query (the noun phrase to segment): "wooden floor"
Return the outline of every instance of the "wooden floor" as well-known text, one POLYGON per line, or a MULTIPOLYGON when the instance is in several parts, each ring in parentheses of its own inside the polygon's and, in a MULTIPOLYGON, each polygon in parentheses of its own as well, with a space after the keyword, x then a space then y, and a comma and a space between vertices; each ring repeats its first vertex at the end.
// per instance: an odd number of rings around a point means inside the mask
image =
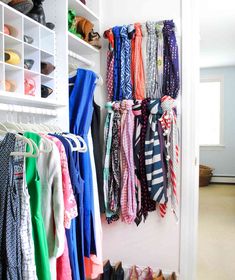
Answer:
POLYGON ((210 184, 212 185, 200 189, 199 214, 199 227, 198 250, 198 273, 197 280, 235 280, 235 185, 210 184))

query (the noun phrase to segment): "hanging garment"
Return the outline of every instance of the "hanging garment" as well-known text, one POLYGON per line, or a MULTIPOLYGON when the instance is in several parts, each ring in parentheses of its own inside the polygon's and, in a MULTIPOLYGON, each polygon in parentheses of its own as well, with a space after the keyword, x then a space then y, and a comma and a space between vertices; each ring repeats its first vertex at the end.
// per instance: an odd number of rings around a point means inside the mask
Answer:
POLYGON ((99 203, 100 209, 100 213, 105 213, 104 197, 103 182, 103 175, 102 160, 101 162, 102 156, 102 152, 100 136, 100 132, 101 126, 100 128, 101 117, 100 106, 93 102, 94 109, 92 119, 91 128, 93 144, 94 150, 93 148, 94 153, 96 177, 97 177, 98 189, 99 203))
MULTIPOLYGON (((76 199, 75 199, 72 187, 71 182, 66 154, 65 149, 63 144, 59 138, 51 134, 46 137, 51 140, 55 144, 57 148, 59 153, 59 157, 57 160, 60 165, 62 179, 63 201, 64 205, 63 222, 64 228, 69 229, 71 226, 72 220, 78 215, 76 199)), ((63 275, 67 277, 67 279, 71 279, 72 277, 73 266, 72 265, 73 258, 69 259, 68 256, 67 249, 66 245, 70 245, 65 243, 65 249, 62 255, 58 258, 56 263, 57 271, 57 279, 64 279, 63 275)), ((78 264, 76 264, 77 270, 78 272, 78 264)), ((65 236, 65 230, 64 233, 65 236)))
POLYGON ((148 36, 147 41, 147 51, 146 49, 147 55, 146 60, 147 60, 146 64, 147 70, 147 81, 146 96, 152 99, 159 98, 157 90, 157 65, 156 61, 157 57, 157 39, 156 30, 155 25, 156 27, 156 23, 151 21, 147 21, 146 25, 147 27, 148 36))
POLYGON ((121 27, 116 26, 112 28, 112 30, 114 37, 114 61, 113 88, 113 101, 123 100, 123 97, 121 85, 121 40, 120 33, 121 27))
POLYGON ((59 151, 55 143, 49 140, 52 147, 51 153, 40 153, 37 161, 38 173, 40 178, 41 184, 41 203, 42 215, 46 234, 49 253, 49 257, 51 274, 51 279, 57 279, 56 266, 56 258, 60 257, 63 254, 65 246, 64 211, 65 212, 63 191, 62 182, 62 174, 61 169, 60 156, 59 151))
POLYGON ((109 193, 110 173, 110 156, 111 152, 112 136, 112 130, 113 122, 114 112, 112 108, 112 104, 111 102, 107 102, 105 106, 106 110, 107 108, 107 113, 104 126, 104 162, 103 169, 104 187, 103 185, 104 191, 105 209, 106 219, 108 223, 110 223, 119 219, 119 215, 114 215, 109 207, 110 206, 109 199, 109 193))
POLYGON ((145 78, 143 61, 142 50, 142 35, 141 24, 139 23, 135 23, 134 27, 135 31, 135 34, 132 40, 131 61, 131 72, 132 76, 133 94, 134 99, 141 100, 143 100, 145 96, 145 78))
POLYGON ((134 123, 134 116, 132 110, 133 100, 124 100, 121 105, 122 115, 122 123, 124 118, 123 127, 121 133, 121 140, 122 162, 122 180, 121 203, 121 207, 122 217, 123 221, 130 224, 135 221, 136 215, 136 206, 137 206, 136 202, 135 181, 134 166, 133 145, 134 123))
POLYGON ((137 216, 135 221, 138 226, 142 219, 141 210, 141 182, 140 161, 140 142, 142 122, 141 109, 141 101, 135 101, 135 104, 133 105, 134 123, 134 127, 133 148, 134 154, 135 174, 135 185, 136 191, 137 211, 137 216))
POLYGON ((163 35, 162 31, 163 27, 164 26, 162 22, 160 22, 156 24, 157 43, 157 89, 158 93, 157 96, 162 97, 163 93, 162 94, 163 80, 163 72, 164 66, 163 68, 164 52, 164 46, 163 35))
POLYGON ((168 162, 168 182, 170 190, 171 196, 172 211, 175 215, 177 222, 178 220, 178 205, 177 190, 179 179, 179 140, 179 136, 177 122, 177 117, 175 111, 176 106, 175 104, 175 100, 169 96, 163 96, 161 100, 163 114, 160 120, 164 134, 165 138, 165 143, 167 153, 166 158, 168 162))
POLYGON ((142 124, 140 138, 140 152, 139 161, 140 171, 140 175, 141 181, 140 179, 141 187, 141 212, 144 218, 144 221, 147 217, 148 213, 148 211, 155 211, 156 207, 156 202, 150 199, 148 188, 146 173, 145 158, 145 143, 148 120, 148 117, 149 113, 147 108, 150 101, 150 99, 149 98, 142 100, 141 114, 142 112, 142 124))
POLYGON ((120 103, 116 101, 113 105, 113 112, 114 110, 112 129, 112 139, 110 157, 110 164, 109 171, 110 175, 109 177, 108 200, 108 206, 113 215, 119 217, 120 207, 121 184, 120 156, 120 154, 121 134, 120 136, 121 130, 121 122, 120 103))
MULTIPOLYGON (((85 279, 84 256, 83 218, 84 218, 83 211, 83 201, 84 183, 78 171, 80 166, 76 169, 74 158, 71 149, 70 145, 67 139, 60 135, 55 134, 54 137, 58 138, 63 145, 65 150, 69 169, 69 174, 75 198, 77 204, 78 216, 71 220, 70 228, 66 228, 66 236, 68 244, 69 256, 72 273, 72 279, 85 279)), ((63 258, 60 257, 57 261, 57 272, 60 268, 63 263, 63 258)), ((66 273, 66 268, 62 270, 66 273)), ((77 160, 77 164, 79 165, 79 161, 77 160)), ((68 278, 60 278, 64 280, 68 278)))
POLYGON ((162 161, 163 161, 160 144, 158 132, 158 121, 162 113, 160 105, 160 100, 156 99, 149 102, 148 107, 149 112, 148 123, 146 132, 145 145, 145 157, 146 175, 147 179, 148 189, 150 193, 150 198, 155 201, 156 201, 160 211, 160 214, 163 218, 166 213, 167 195, 164 191, 165 191, 164 186, 164 181, 162 161))
POLYGON ((103 274, 103 268, 102 247, 102 228, 99 208, 98 188, 96 174, 95 160, 94 158, 93 145, 91 133, 91 129, 88 134, 88 142, 90 153, 91 164, 93 176, 92 178, 93 180, 94 193, 95 225, 95 235, 97 254, 95 255, 91 255, 89 259, 85 257, 85 260, 86 278, 95 279, 97 279, 99 275, 103 274))
MULTIPOLYGON (((26 180, 30 197, 30 201, 31 215, 33 234, 34 244, 35 258, 36 268, 38 280, 51 280, 49 261, 48 247, 47 243, 46 234, 43 221, 41 207, 41 186, 40 179, 38 174, 37 165, 37 158, 26 158, 26 180)), ((41 137, 37 134, 30 132, 25 132, 24 135, 26 137, 33 140, 38 147, 40 144, 41 137)), ((30 151, 28 145, 26 151, 30 151)))
POLYGON ((0 143, 0 152, 1 156, 0 167, 1 172, 0 175, 0 184, 1 188, 0 195, 0 236, 1 240, 0 245, 0 279, 12 280, 13 279, 22 279, 21 271, 22 267, 20 236, 20 214, 19 195, 18 191, 17 186, 14 182, 13 157, 10 156, 11 152, 13 152, 15 147, 15 143, 16 139, 14 134, 8 133, 0 143))
POLYGON ((166 20, 168 21, 164 21, 164 26, 162 30, 164 39, 164 63, 163 84, 163 95, 168 95, 172 97, 173 98, 177 98, 180 86, 179 73, 179 66, 178 47, 175 35, 175 30, 174 32, 175 27, 174 22, 171 20, 166 20))
POLYGON ((126 25, 122 26, 120 30, 121 42, 121 76, 120 80, 121 86, 122 95, 122 99, 118 99, 120 100, 125 99, 132 99, 132 93, 131 74, 131 42, 128 37, 128 30, 126 25))
MULTIPOLYGON (((76 76, 70 79, 70 83, 74 83, 74 87, 70 92, 69 104, 70 112, 70 132, 76 135, 81 135, 88 146, 88 142, 87 135, 91 124, 93 109, 93 99, 97 76, 93 71, 82 69, 78 69, 76 76)), ((84 255, 89 258, 91 254, 96 254, 94 220, 94 202, 93 191, 92 172, 89 152, 89 148, 86 153, 82 153, 79 155, 79 159, 81 175, 84 181, 84 250, 84 255)))
POLYGON ((107 64, 106 79, 106 83, 107 91, 108 101, 112 101, 114 97, 113 95, 114 87, 113 81, 114 77, 114 37, 113 33, 111 29, 110 29, 104 32, 104 38, 108 39, 109 43, 109 48, 107 52, 107 64))
MULTIPOLYGON (((34 257, 34 246, 32 232, 32 228, 30 212, 30 204, 29 199, 30 199, 25 179, 25 171, 24 156, 14 156, 13 160, 14 172, 14 182, 19 194, 20 216, 20 234, 21 254, 20 252, 22 259, 22 280, 36 280, 37 278, 36 273, 36 269, 34 257)), ((25 152, 26 148, 25 142, 22 140, 15 140, 15 151, 21 152, 25 152)))

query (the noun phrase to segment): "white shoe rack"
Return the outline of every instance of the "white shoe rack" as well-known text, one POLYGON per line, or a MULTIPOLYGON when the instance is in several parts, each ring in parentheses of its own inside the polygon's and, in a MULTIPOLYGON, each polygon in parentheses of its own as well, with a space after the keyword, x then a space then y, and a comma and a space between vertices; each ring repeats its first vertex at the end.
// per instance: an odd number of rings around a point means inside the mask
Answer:
POLYGON ((0 78, 0 98, 29 101, 56 104, 58 99, 55 83, 55 74, 56 70, 49 75, 45 75, 41 74, 41 62, 49 62, 56 66, 55 51, 55 31, 48 29, 35 21, 6 5, 5 5, 0 2, 0 78), (6 50, 10 50, 18 54, 20 58, 20 63, 16 65, 6 63, 4 53, 6 50), (33 79, 35 83, 36 87, 34 96, 26 95, 24 83, 25 79, 33 79), (41 85, 45 85, 53 89, 53 92, 48 98, 41 98, 41 85), (24 63, 25 59, 30 59, 34 60, 33 66, 30 70, 24 69, 24 63), (5 81, 11 81, 15 86, 15 90, 8 92, 6 92, 5 81), (10 35, 4 34, 4 25, 8 25, 17 31, 10 35), (25 43, 24 38, 25 35, 33 38, 33 44, 25 43))

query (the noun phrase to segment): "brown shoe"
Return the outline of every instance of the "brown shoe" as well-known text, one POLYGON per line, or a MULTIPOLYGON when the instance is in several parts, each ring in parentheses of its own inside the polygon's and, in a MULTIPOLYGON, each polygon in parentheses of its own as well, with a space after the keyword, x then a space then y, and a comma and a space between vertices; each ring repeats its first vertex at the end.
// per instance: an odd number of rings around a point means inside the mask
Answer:
POLYGON ((158 274, 154 273, 153 276, 153 280, 165 280, 165 279, 162 273, 162 270, 160 270, 158 274))
POLYGON ((173 272, 169 279, 170 280, 177 280, 177 277, 175 272, 173 272))
POLYGON ((75 19, 75 23, 77 27, 77 33, 81 34, 86 42, 90 41, 89 40, 89 34, 91 33, 94 26, 91 22, 83 17, 79 16, 76 16, 75 19))

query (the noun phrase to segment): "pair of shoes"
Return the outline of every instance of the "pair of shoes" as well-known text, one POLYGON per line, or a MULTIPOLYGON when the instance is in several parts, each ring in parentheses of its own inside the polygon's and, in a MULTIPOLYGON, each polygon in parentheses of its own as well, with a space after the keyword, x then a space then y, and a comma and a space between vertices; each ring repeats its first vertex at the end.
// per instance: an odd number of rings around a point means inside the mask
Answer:
POLYGON ((42 98, 46 98, 50 96, 53 92, 53 88, 52 90, 50 87, 43 85, 41 85, 41 96, 42 98))
POLYGON ((160 270, 158 274, 154 273, 153 274, 153 280, 165 280, 165 279, 162 273, 162 270, 160 270))
POLYGON ((89 44, 90 44, 98 49, 101 49, 102 46, 100 40, 100 36, 98 32, 94 32, 93 29, 89 34, 89 44))
POLYGON ((169 280, 177 280, 177 277, 175 272, 173 272, 170 277, 169 280))
POLYGON ((52 64, 48 62, 41 62, 41 73, 45 75, 49 75, 50 74, 55 70, 55 66, 52 64))
POLYGON ((103 274, 101 275, 101 279, 104 280, 124 280, 124 271, 122 267, 122 263, 120 262, 119 262, 114 266, 116 267, 112 267, 109 260, 105 260, 103 264, 103 274))
POLYGON ((141 279, 146 280, 153 280, 153 272, 151 268, 149 267, 145 268, 143 271, 135 265, 131 268, 129 278, 131 280, 137 280, 141 279))

